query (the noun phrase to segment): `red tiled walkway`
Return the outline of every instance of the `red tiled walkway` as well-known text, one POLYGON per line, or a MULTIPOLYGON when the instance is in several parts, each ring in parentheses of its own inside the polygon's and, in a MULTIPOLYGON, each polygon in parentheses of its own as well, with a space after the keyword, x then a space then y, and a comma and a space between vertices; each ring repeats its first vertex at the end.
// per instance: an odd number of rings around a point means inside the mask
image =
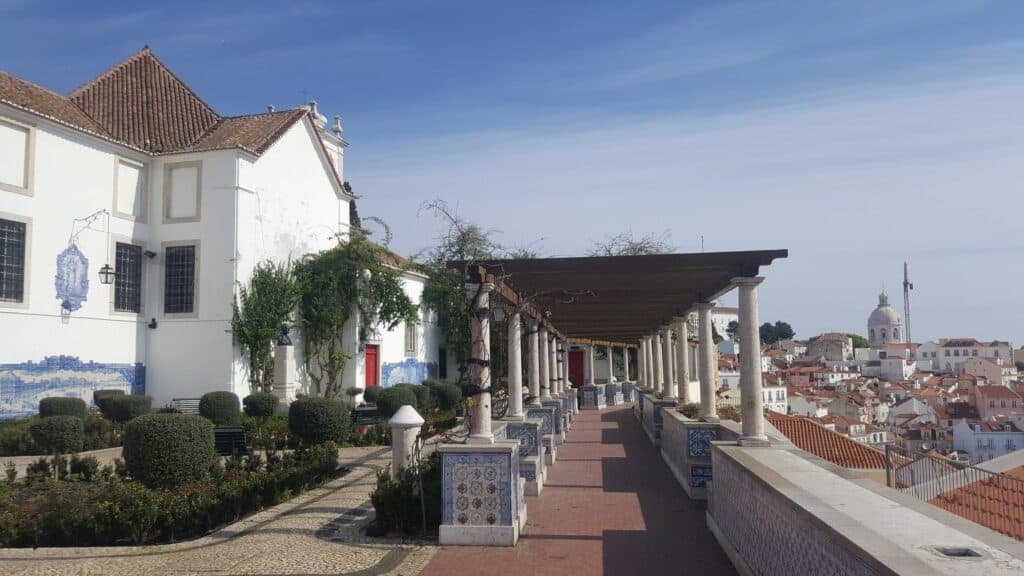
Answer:
POLYGON ((442 547, 423 572, 424 576, 474 575, 580 575, 701 574, 736 574, 733 568, 706 526, 705 503, 688 499, 633 416, 631 407, 618 407, 599 412, 581 412, 558 453, 558 461, 549 469, 548 482, 539 498, 527 497, 528 525, 516 548, 442 547))

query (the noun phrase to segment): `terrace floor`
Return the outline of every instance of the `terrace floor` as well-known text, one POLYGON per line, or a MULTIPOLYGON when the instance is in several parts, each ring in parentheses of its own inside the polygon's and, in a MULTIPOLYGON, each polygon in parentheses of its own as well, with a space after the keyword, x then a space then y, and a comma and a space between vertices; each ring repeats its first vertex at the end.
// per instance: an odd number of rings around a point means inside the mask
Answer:
POLYGON ((451 574, 472 574, 476 576, 514 574, 603 575, 674 574, 684 562, 688 572, 698 574, 735 574, 735 570, 705 524, 705 503, 689 500, 635 419, 630 405, 596 412, 582 412, 575 421, 565 443, 558 447, 557 463, 548 469, 547 482, 540 497, 527 497, 528 525, 516 548, 441 547, 423 571, 422 576, 447 576, 451 574))

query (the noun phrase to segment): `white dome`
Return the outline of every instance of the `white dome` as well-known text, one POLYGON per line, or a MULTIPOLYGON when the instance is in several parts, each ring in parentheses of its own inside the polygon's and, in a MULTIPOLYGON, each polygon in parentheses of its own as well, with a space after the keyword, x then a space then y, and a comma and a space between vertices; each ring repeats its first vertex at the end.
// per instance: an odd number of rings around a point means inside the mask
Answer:
POLYGON ((868 320, 868 338, 873 346, 879 346, 887 344, 901 342, 902 319, 896 310, 889 304, 887 295, 883 292, 879 297, 879 304, 871 313, 868 320))
POLYGON ((886 304, 885 306, 881 305, 874 310, 869 317, 868 321, 869 325, 897 325, 901 323, 900 317, 896 310, 890 305, 886 304))

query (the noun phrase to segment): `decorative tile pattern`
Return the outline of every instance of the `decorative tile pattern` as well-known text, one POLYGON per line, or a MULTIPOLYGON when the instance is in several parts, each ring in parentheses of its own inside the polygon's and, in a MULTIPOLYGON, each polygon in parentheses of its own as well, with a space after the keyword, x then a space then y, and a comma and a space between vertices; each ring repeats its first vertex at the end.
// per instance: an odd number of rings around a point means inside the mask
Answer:
POLYGON ((539 456, 539 448, 541 432, 539 426, 516 422, 509 422, 505 428, 505 434, 508 439, 518 439, 520 443, 519 453, 521 458, 532 456, 539 456))
POLYGON ((27 417, 38 413, 39 399, 52 396, 74 397, 83 399, 87 404, 91 404, 93 391, 100 389, 120 389, 132 394, 144 394, 146 389, 145 368, 144 364, 83 362, 75 356, 48 356, 38 363, 30 361, 22 363, 0 364, 0 418, 27 417))
POLYGON ((387 387, 402 383, 421 384, 425 379, 437 378, 438 367, 436 362, 421 362, 414 358, 407 358, 400 362, 384 363, 381 368, 382 386, 387 387))
POLYGON ((535 468, 531 467, 523 467, 520 474, 522 478, 528 481, 532 482, 536 482, 536 472, 535 468))
POLYGON ((708 484, 712 479, 712 466, 702 466, 694 465, 690 467, 689 483, 691 487, 698 488, 706 488, 708 484))
POLYGON ((89 265, 88 260, 75 244, 71 244, 56 257, 56 267, 55 282, 56 298, 61 301, 61 307, 68 312, 73 312, 80 309, 84 301, 86 301, 89 288, 89 265))
POLYGON ((541 402, 542 406, 552 408, 554 409, 554 416, 553 420, 554 424, 554 434, 562 434, 563 428, 563 410, 561 402, 557 400, 542 400, 541 402))
POLYGON ((554 411, 549 408, 532 408, 526 410, 527 418, 541 421, 541 434, 555 434, 553 418, 554 411))
POLYGON ((595 408, 599 406, 598 398, 599 396, 597 387, 584 387, 579 390, 582 394, 582 406, 589 408, 595 408))
POLYGON ((689 458, 710 458, 711 454, 711 442, 719 439, 719 431, 717 427, 691 427, 687 429, 687 452, 689 458))
POLYGON ((443 523, 451 525, 482 526, 513 525, 513 510, 518 510, 518 489, 512 486, 518 476, 518 457, 513 463, 509 453, 446 453, 442 454, 443 477, 442 482, 443 506, 443 523), (517 501, 513 508, 513 500, 517 501))

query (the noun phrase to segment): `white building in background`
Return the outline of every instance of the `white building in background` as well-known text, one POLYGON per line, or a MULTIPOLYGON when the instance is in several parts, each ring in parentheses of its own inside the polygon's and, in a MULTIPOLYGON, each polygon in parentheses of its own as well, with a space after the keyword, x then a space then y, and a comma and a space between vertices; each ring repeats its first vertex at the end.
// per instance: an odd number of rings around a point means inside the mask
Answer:
MULTIPOLYGON (((351 196, 343 185, 345 143, 338 120, 331 129, 314 106, 235 117, 220 116, 145 48, 69 94, 61 95, 0 71, 0 324, 0 418, 33 413, 41 396, 62 395, 91 399, 92 389, 117 387, 153 395, 156 407, 177 398, 195 398, 210 390, 229 390, 243 396, 249 392, 246 370, 230 333, 233 299, 239 286, 246 284, 255 265, 266 260, 285 262, 330 247, 348 234, 351 196), (101 283, 100 270, 113 272, 112 284, 101 283)), ((415 364, 416 374, 436 370, 437 339, 418 328, 416 346, 406 346, 403 326, 395 333, 378 334, 379 381, 389 363, 415 364)), ((356 386, 365 352, 360 351, 347 382, 356 386)), ((423 279, 409 276, 407 285, 417 301, 423 279)))
POLYGON ((1024 448, 1024 432, 1013 422, 1009 420, 986 422, 969 422, 965 419, 961 419, 953 427, 953 446, 955 450, 968 453, 971 463, 977 463, 992 459, 1024 448))
POLYGON ((918 360, 919 368, 963 374, 966 362, 971 358, 989 358, 1000 364, 1013 365, 1012 358, 1013 349, 1010 343, 996 340, 989 342, 982 342, 972 338, 956 338, 925 342, 918 349, 918 360))
POLYGON ((868 320, 868 339, 873 347, 877 347, 902 342, 904 337, 903 321, 897 311, 889 304, 887 295, 883 292, 879 296, 879 304, 871 313, 868 320))
MULTIPOLYGON (((738 324, 739 317, 738 314, 738 308, 732 307, 714 306, 711 311, 711 319, 714 328, 721 337, 727 340, 733 340, 728 333, 728 327, 731 322, 735 322, 738 324)), ((726 353, 736 353, 734 350, 726 353)))

